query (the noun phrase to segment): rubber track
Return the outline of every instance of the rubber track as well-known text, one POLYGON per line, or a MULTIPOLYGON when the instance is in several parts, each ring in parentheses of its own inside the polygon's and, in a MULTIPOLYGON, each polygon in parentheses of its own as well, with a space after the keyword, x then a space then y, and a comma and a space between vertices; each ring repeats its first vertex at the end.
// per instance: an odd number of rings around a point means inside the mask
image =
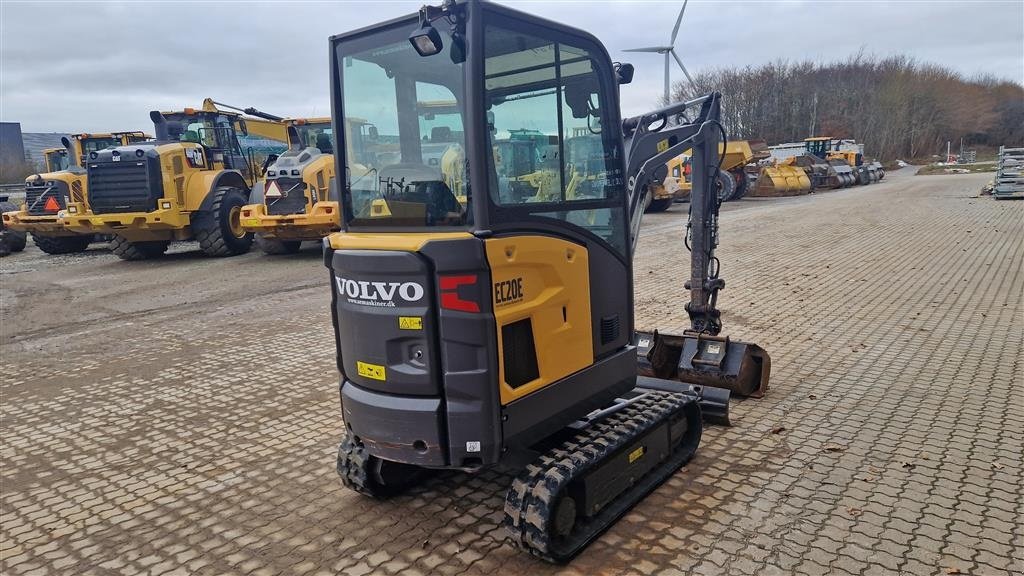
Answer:
POLYGON ((561 564, 571 559, 608 528, 620 517, 692 458, 699 443, 701 428, 700 408, 692 397, 667 392, 651 391, 646 396, 603 420, 590 426, 562 445, 549 451, 530 464, 523 473, 514 480, 506 495, 504 525, 510 534, 514 545, 545 561, 561 564), (591 518, 578 517, 572 534, 562 542, 553 542, 549 531, 551 515, 554 511, 560 495, 573 481, 647 432, 679 412, 683 411, 689 428, 666 461, 652 470, 591 518))
POLYGON ((377 494, 369 480, 367 469, 369 456, 362 444, 353 440, 350 435, 346 434, 339 447, 337 462, 337 472, 341 479, 344 486, 362 494, 377 498, 383 497, 377 494))

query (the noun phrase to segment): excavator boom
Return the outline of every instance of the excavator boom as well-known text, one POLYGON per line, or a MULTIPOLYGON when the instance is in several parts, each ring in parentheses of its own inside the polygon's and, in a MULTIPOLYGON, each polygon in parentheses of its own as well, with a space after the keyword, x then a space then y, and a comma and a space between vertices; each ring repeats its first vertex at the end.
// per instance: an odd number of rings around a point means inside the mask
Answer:
POLYGON ((770 358, 766 351, 755 345, 717 336, 723 328, 717 304, 718 291, 725 287, 724 279, 719 277, 719 262, 714 253, 718 243, 720 201, 715 190, 715 179, 721 167, 720 143, 727 140, 720 118, 721 94, 716 92, 687 102, 676 103, 645 115, 623 120, 631 241, 634 251, 645 207, 650 201, 649 185, 656 180, 656 170, 665 166, 667 161, 692 148, 692 187, 686 238, 691 253, 689 278, 684 285, 690 296, 685 307, 691 322, 690 328, 682 335, 637 332, 633 340, 638 349, 638 372, 643 375, 727 389, 743 396, 762 396, 767 389, 770 372, 770 358), (684 115, 694 110, 695 114, 693 121, 685 121, 684 115), (674 119, 684 119, 680 124, 669 124, 674 119))

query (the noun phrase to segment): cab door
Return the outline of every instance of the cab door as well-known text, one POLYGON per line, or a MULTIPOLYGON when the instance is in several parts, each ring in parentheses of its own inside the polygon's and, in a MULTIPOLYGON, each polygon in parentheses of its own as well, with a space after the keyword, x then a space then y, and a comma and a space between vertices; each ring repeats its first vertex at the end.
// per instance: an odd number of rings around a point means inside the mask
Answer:
POLYGON ((488 12, 485 20, 484 105, 487 117, 489 182, 486 198, 487 222, 494 236, 486 240, 486 251, 493 282, 493 302, 499 348, 501 403, 508 404, 586 368, 626 347, 632 327, 632 283, 625 196, 621 173, 621 138, 613 76, 606 52, 591 39, 488 12))

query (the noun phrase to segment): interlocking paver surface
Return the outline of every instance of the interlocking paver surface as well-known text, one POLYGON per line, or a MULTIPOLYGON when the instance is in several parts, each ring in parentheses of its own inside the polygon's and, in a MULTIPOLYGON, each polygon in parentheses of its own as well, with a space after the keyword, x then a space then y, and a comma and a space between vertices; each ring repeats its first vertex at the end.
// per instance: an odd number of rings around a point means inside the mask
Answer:
MULTIPOLYGON (((437 475, 408 495, 381 503, 342 490, 333 468, 341 428, 325 272, 315 246, 294 258, 270 258, 255 254, 226 260, 203 260, 187 245, 160 262, 124 263, 103 252, 49 258, 32 248, 0 262, 2 382, 0 386, 0 570, 5 574, 422 574, 546 573, 589 574, 1021 574, 1024 570, 1022 459, 1024 448, 1022 261, 1024 257, 1024 204, 976 197, 986 176, 914 177, 902 170, 878 185, 793 199, 747 200, 726 206, 723 217, 722 273, 728 284, 720 299, 728 334, 762 344, 773 356, 773 388, 765 399, 733 401, 733 428, 708 427, 697 457, 565 568, 542 565, 504 545, 499 525, 507 471, 437 475)), ((647 218, 635 270, 639 328, 683 329, 684 205, 647 218)))

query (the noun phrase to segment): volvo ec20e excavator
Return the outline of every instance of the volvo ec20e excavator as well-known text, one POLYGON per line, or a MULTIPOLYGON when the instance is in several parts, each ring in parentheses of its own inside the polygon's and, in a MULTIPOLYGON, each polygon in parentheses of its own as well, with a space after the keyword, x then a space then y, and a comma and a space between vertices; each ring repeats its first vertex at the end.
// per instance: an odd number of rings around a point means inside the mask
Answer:
POLYGON ((337 470, 346 487, 378 498, 392 495, 415 483, 424 469, 478 470, 501 462, 527 464, 506 493, 504 522, 515 545, 547 561, 566 562, 694 455, 702 433, 701 404, 715 410, 716 384, 745 395, 763 392, 769 375, 768 355, 756 346, 721 337, 717 295, 724 286, 714 252, 718 239, 718 199, 713 191, 723 134, 718 93, 622 121, 619 110, 619 85, 632 79, 632 66, 613 64, 602 44, 591 34, 498 5, 472 0, 424 7, 419 13, 331 38, 332 108, 336 137, 347 117, 365 118, 378 129, 376 162, 348 157, 346 147, 335 145, 343 214, 342 230, 324 239, 324 256, 330 280, 345 435, 338 450, 337 470), (693 149, 693 184, 687 240, 692 255, 688 281, 690 330, 680 335, 634 332, 632 257, 651 183, 663 177, 667 160, 693 149), (453 101, 460 113, 444 115, 445 131, 465 155, 458 168, 466 199, 459 201, 424 142, 440 127, 417 114, 420 102, 453 101), (544 134, 544 169, 552 173, 545 193, 530 189, 519 170, 536 172, 537 165, 496 160, 501 144, 524 128, 544 134))

